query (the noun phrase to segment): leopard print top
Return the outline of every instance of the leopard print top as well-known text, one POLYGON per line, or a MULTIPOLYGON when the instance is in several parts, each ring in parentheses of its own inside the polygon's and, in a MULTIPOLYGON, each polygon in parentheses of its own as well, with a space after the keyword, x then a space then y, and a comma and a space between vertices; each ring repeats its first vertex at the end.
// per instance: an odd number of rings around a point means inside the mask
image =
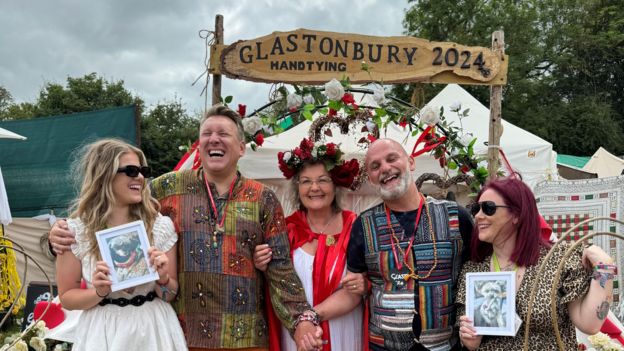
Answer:
MULTIPOLYGON (((566 243, 561 243, 556 248, 545 269, 545 273, 539 281, 539 285, 533 305, 530 329, 528 350, 559 350, 552 325, 550 309, 551 302, 550 291, 553 282, 556 269, 570 245, 566 243)), ((567 304, 585 295, 589 290, 591 276, 589 272, 585 270, 581 263, 582 247, 578 247, 571 255, 564 266, 560 279, 557 302, 557 316, 562 340, 565 346, 565 350, 577 350, 575 327, 569 317, 567 304)), ((538 271, 548 252, 547 248, 542 247, 538 264, 526 267, 526 272, 516 295, 516 312, 523 322, 516 336, 484 336, 478 350, 502 350, 507 351, 522 350, 524 345, 524 337, 530 292, 534 284, 538 279, 538 271)), ((465 273, 474 272, 490 272, 490 256, 482 262, 467 262, 463 267, 458 285, 457 306, 458 316, 465 315, 466 284, 465 273)))

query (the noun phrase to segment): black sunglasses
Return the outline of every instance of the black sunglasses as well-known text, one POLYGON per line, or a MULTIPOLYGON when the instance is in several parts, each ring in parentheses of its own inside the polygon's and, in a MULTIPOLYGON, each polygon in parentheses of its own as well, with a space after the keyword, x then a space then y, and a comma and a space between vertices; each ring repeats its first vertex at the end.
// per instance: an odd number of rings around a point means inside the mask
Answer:
POLYGON ((482 210, 485 215, 490 216, 494 215, 496 212, 497 208, 501 207, 505 208, 509 208, 509 206, 503 205, 497 205, 495 202, 491 201, 482 201, 484 202, 473 203, 470 207, 470 211, 473 216, 476 216, 479 211, 482 210))
POLYGON ((138 167, 139 166, 129 165, 124 167, 118 168, 117 173, 125 173, 128 177, 132 177, 132 178, 136 177, 140 174, 139 173, 143 175, 145 178, 149 178, 151 175, 151 171, 150 167, 146 166, 138 167))

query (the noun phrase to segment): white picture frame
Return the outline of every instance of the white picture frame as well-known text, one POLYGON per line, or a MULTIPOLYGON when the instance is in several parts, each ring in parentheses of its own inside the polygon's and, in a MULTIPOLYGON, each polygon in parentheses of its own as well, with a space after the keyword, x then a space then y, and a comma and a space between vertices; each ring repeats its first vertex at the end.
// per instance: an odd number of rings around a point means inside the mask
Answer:
POLYGON ((473 322, 477 335, 515 336, 516 332, 516 293, 516 271, 506 271, 504 272, 493 272, 471 273, 466 273, 466 314, 473 322))
POLYGON ((149 263, 148 251, 149 243, 143 221, 139 220, 122 225, 96 232, 96 236, 98 244, 103 260, 106 261, 109 267, 112 284, 111 290, 114 292, 160 279, 157 272, 149 263))

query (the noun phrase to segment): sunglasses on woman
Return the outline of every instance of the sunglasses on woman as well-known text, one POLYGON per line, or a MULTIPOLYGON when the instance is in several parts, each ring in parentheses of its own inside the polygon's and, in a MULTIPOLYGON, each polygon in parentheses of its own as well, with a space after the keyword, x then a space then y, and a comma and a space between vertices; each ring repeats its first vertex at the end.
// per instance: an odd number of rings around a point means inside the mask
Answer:
POLYGON ((472 215, 472 216, 476 216, 479 211, 482 210, 485 215, 489 216, 493 216, 496 212, 497 208, 501 207, 505 208, 509 208, 509 206, 503 205, 497 205, 495 202, 491 201, 485 201, 481 202, 473 203, 470 207, 470 211, 472 215))
POLYGON ((140 174, 139 173, 143 175, 145 178, 149 178, 151 175, 151 171, 150 167, 146 166, 138 167, 139 166, 129 165, 124 167, 118 168, 117 173, 125 173, 128 177, 132 177, 132 178, 136 177, 140 174))

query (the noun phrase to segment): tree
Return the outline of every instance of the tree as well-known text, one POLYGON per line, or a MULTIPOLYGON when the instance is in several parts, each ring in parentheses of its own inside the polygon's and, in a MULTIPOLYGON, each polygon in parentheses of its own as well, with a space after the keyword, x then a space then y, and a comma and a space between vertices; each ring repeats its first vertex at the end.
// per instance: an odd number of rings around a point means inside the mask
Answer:
MULTIPOLYGON (((408 34, 438 41, 453 41, 468 45, 491 46, 491 32, 500 29, 505 31, 506 52, 510 57, 509 63, 508 84, 504 89, 503 118, 552 142, 558 153, 592 154, 600 145, 617 154, 624 154, 624 123, 624 97, 624 2, 616 0, 505 0, 501 1, 471 0, 452 1, 448 0, 410 0, 414 5, 406 11, 404 26, 408 34)), ((489 100, 487 87, 471 87, 467 89, 487 106, 489 100)), ((405 97, 412 93, 412 87, 402 86, 394 90, 405 97)), ((425 89, 426 100, 430 99, 438 90, 435 86, 425 89)))
POLYGON ((188 116, 180 100, 175 100, 171 102, 157 105, 144 116, 141 121, 142 143, 142 149, 146 155, 153 170, 154 174, 159 175, 171 171, 180 159, 184 152, 181 150, 181 146, 189 145, 198 138, 199 119, 188 116))
POLYGON ((138 112, 141 116, 141 146, 146 155, 148 162, 156 174, 167 172, 173 168, 184 153, 179 147, 188 144, 197 139, 198 120, 188 116, 179 99, 169 103, 158 104, 149 111, 144 111, 144 103, 141 98, 132 94, 125 88, 123 80, 110 82, 94 73, 77 78, 68 76, 66 86, 55 83, 47 83, 41 90, 37 99, 34 103, 26 102, 18 104, 12 103, 9 92, 0 86, 0 119, 22 119, 82 112, 121 106, 136 105, 138 112), (8 107, 2 108, 2 101, 8 101, 8 107))
POLYGON ((13 104, 13 100, 12 96, 8 90, 2 86, 0 86, 0 116, 2 116, 6 111, 9 107, 9 106, 13 104))

